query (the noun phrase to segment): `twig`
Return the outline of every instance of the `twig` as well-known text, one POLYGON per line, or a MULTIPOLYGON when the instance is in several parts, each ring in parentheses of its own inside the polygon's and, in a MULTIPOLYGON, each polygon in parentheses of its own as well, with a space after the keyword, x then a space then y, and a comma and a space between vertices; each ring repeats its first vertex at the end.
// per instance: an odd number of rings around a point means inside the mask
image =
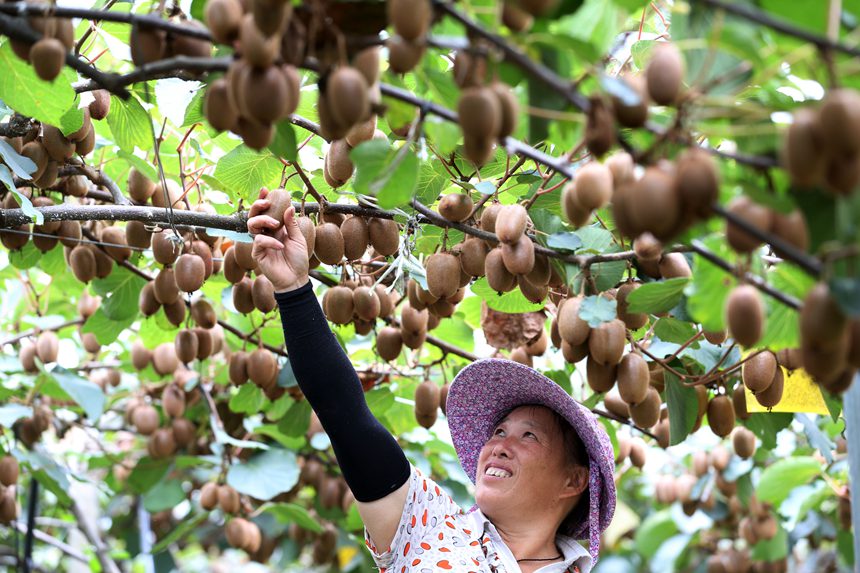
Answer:
MULTIPOLYGON (((90 559, 82 553, 77 549, 50 535, 38 529, 33 529, 33 537, 40 541, 56 548, 71 558, 89 565, 90 559)), ((27 529, 25 524, 19 521, 13 521, 11 525, 17 530, 22 533, 26 533, 27 529)))
POLYGON ((50 328, 34 328, 18 334, 10 338, 0 341, 0 348, 8 344, 13 344, 25 338, 37 335, 39 333, 45 331, 57 331, 71 326, 75 326, 83 324, 84 320, 83 318, 79 318, 67 321, 50 328))
POLYGON ((110 549, 104 542, 92 524, 86 518, 81 511, 77 503, 73 497, 70 509, 78 522, 79 528, 86 538, 94 551, 103 571, 107 573, 120 573, 120 569, 115 562, 109 556, 110 549))

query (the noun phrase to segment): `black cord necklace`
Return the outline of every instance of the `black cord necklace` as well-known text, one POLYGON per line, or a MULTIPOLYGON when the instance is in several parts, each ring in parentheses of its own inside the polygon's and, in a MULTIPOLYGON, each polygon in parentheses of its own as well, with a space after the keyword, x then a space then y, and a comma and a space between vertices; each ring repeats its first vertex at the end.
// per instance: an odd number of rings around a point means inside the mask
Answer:
POLYGON ((552 561, 564 558, 563 557, 563 553, 559 553, 556 557, 550 558, 528 558, 518 559, 516 563, 527 561, 541 562, 546 561, 552 561))

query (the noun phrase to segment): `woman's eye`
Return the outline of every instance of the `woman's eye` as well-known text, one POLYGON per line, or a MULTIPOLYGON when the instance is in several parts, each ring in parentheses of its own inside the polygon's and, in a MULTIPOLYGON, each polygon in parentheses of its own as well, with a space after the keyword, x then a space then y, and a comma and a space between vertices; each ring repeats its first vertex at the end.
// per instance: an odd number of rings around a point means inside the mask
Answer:
POLYGON ((494 435, 500 435, 504 433, 504 432, 501 428, 497 428, 494 432, 494 435))
POLYGON ((524 435, 524 436, 529 437, 536 439, 536 435, 530 432, 526 432, 524 435))

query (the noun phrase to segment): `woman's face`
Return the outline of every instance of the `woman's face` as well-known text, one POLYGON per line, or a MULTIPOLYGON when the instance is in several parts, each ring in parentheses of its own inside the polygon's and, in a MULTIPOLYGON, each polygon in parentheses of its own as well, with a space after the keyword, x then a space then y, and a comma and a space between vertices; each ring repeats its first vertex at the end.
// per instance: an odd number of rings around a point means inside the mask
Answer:
POLYGON ((587 472, 584 468, 570 469, 566 464, 562 433, 549 409, 542 406, 522 406, 515 409, 496 426, 492 435, 480 452, 476 477, 476 502, 484 514, 493 521, 512 515, 550 515, 546 512, 558 512, 562 504, 572 506, 587 485, 587 472))

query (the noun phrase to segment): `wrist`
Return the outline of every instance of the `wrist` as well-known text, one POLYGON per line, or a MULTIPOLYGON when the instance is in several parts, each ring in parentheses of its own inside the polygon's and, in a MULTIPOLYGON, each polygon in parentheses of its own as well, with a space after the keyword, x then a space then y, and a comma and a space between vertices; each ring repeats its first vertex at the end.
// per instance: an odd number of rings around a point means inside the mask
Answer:
POLYGON ((294 291, 299 289, 305 285, 309 283, 309 278, 310 277, 306 276, 294 282, 282 285, 275 285, 275 294, 281 294, 294 291))

